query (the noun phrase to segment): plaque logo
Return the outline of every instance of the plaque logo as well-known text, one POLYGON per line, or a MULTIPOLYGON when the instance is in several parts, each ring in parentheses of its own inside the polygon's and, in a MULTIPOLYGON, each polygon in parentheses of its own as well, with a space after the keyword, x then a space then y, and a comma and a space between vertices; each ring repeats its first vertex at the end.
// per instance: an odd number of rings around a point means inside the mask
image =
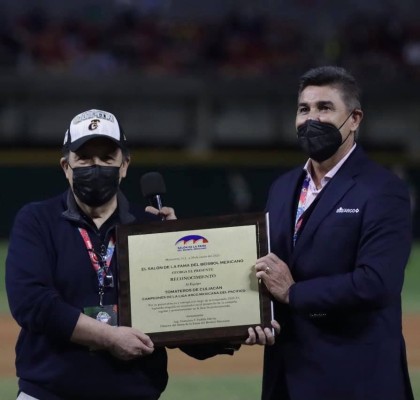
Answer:
POLYGON ((203 250, 207 248, 207 246, 208 240, 204 237, 200 235, 189 235, 181 237, 179 240, 176 241, 175 246, 177 246, 177 250, 180 251, 186 251, 203 250))

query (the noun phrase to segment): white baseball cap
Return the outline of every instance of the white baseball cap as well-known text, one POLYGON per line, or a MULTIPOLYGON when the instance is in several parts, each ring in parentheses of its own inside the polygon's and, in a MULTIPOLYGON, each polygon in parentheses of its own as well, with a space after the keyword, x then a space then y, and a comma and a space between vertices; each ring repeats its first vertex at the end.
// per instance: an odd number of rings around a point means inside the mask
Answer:
POLYGON ((91 109, 75 116, 72 120, 68 129, 65 134, 63 146, 65 150, 77 151, 84 143, 94 138, 108 138, 117 144, 122 150, 127 151, 127 140, 121 127, 114 114, 109 112, 95 109, 91 109))

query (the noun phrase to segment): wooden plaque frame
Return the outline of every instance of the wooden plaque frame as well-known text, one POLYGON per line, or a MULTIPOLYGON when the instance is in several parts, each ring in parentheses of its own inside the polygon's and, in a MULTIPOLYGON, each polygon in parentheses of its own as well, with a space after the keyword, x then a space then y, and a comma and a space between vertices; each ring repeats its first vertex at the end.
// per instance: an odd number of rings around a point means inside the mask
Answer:
MULTIPOLYGON (((181 235, 188 231, 204 229, 211 229, 236 227, 254 225, 256 233, 255 237, 257 253, 257 258, 261 257, 269 252, 268 215, 263 213, 247 213, 249 214, 230 215, 214 217, 192 218, 181 220, 158 221, 141 224, 121 225, 117 227, 117 255, 119 268, 118 281, 119 286, 118 313, 119 325, 132 326, 131 301, 132 297, 137 290, 130 285, 130 267, 128 237, 132 235, 155 234, 167 232, 177 232, 181 235)), ((176 346, 212 342, 243 342, 248 336, 248 328, 258 326, 271 328, 271 321, 273 317, 273 309, 270 294, 262 282, 258 281, 259 303, 255 306, 259 308, 259 319, 248 325, 212 327, 211 328, 178 330, 159 332, 144 332, 149 335, 156 346, 176 346)), ((137 328, 143 331, 141 325, 137 328)), ((231 243, 235 243, 234 236, 231 243)), ((231 233, 234 234, 234 228, 231 233)))

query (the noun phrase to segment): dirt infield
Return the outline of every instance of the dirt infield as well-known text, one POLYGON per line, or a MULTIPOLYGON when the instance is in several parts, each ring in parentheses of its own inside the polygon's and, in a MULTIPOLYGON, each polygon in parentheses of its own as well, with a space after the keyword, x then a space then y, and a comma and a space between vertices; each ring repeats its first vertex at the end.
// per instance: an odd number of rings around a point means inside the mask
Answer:
MULTIPOLYGON (((238 374, 256 374, 262 372, 262 347, 258 346, 249 347, 244 345, 238 353, 233 357, 227 356, 222 356, 203 361, 197 361, 185 355, 177 349, 169 350, 169 373, 172 375, 180 374, 197 375, 215 375, 238 374)), ((14 364, 14 347, 18 331, 18 327, 14 321, 8 316, 0 316, 0 377, 12 377, 15 375, 14 364)), ((420 368, 420 315, 416 314, 404 316, 403 326, 407 347, 409 364, 411 368, 420 368)))

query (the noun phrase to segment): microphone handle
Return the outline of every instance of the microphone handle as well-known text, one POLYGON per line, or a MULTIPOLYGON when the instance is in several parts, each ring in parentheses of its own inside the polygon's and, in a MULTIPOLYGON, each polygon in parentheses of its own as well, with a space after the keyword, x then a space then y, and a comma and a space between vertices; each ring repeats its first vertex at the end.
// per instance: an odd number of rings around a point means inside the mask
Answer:
MULTIPOLYGON (((159 212, 162 208, 162 203, 161 196, 159 195, 155 195, 151 197, 150 198, 150 205, 159 210, 159 212)), ((161 217, 162 222, 163 221, 165 221, 165 217, 163 214, 161 217)))
POLYGON ((161 197, 160 195, 153 195, 155 196, 151 196, 149 200, 150 201, 150 205, 155 208, 159 210, 163 209, 162 208, 162 204, 161 197))

